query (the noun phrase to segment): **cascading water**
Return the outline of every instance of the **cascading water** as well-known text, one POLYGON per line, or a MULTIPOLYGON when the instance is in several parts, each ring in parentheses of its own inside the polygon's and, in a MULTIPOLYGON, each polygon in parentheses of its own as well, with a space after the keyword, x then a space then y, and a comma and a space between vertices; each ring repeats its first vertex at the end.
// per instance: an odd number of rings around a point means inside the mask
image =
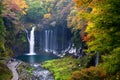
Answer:
POLYGON ((35 55, 36 53, 34 51, 34 42, 35 44, 34 37, 34 33, 35 27, 32 27, 32 29, 30 33, 29 46, 30 44, 29 54, 27 55, 35 55))
POLYGON ((45 30, 45 52, 53 52, 53 49, 55 40, 53 40, 53 31, 51 30, 45 30))
POLYGON ((49 37, 49 31, 47 29, 45 32, 45 51, 48 52, 49 48, 48 49, 49 37))
MULTIPOLYGON (((37 36, 33 36, 36 34, 34 34, 35 30, 35 27, 32 27, 32 30, 30 32, 30 37, 29 39, 28 32, 27 30, 26 30, 28 42, 29 42, 29 53, 25 55, 21 55, 16 57, 16 59, 23 60, 21 61, 27 62, 32 64, 37 63, 38 63, 48 60, 55 59, 59 58, 55 55, 51 54, 36 54, 34 51, 35 43, 38 38, 36 39, 35 37, 37 36)), ((50 47, 48 44, 49 44, 48 41, 46 45, 48 45, 49 47, 48 46, 47 48, 49 51, 50 47)), ((42 80, 41 78, 40 80, 42 80)), ((49 33, 49 32, 48 31, 48 33, 49 33)), ((47 35, 48 35, 48 34, 47 33, 47 35)), ((40 36, 40 35, 39 34, 39 36, 40 36)), ((47 39, 47 36, 46 37, 47 39)), ((45 43, 45 40, 44 41, 45 43)), ((38 44, 38 43, 37 42, 37 44, 38 44)))
POLYGON ((99 61, 99 53, 97 51, 95 62, 95 66, 97 66, 99 61))
POLYGON ((70 34, 68 29, 67 28, 63 28, 62 26, 62 28, 58 27, 56 28, 45 29, 42 33, 41 31, 40 36, 41 34, 40 38, 41 50, 43 50, 48 53, 52 53, 58 55, 62 53, 62 54, 68 51, 70 49, 67 49, 71 46, 69 46, 70 42, 70 36, 72 36, 68 34, 70 34))

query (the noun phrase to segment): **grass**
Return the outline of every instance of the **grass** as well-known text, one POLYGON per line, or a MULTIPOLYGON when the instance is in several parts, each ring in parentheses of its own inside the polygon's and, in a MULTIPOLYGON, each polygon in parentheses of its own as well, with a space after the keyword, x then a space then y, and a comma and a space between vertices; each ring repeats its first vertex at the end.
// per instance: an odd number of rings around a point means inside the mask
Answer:
POLYGON ((84 59, 77 59, 70 56, 69 56, 59 59, 52 60, 44 62, 42 64, 43 67, 49 69, 51 72, 51 74, 52 72, 55 78, 55 80, 68 80, 73 72, 79 70, 80 70, 86 66, 86 64, 83 64, 86 62, 82 60, 84 59))
POLYGON ((12 76, 12 73, 6 65, 2 62, 0 62, 0 80, 11 80, 12 76))

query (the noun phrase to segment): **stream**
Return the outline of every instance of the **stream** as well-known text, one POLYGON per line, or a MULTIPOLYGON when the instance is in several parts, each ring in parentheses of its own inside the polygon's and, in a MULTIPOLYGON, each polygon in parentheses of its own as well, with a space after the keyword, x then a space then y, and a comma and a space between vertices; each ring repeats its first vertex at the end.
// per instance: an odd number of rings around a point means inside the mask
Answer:
POLYGON ((19 80, 54 80, 54 77, 50 71, 46 69, 41 67, 41 64, 35 63, 30 64, 22 62, 18 68, 17 69, 17 70, 19 74, 19 80))
POLYGON ((54 80, 54 78, 52 74, 50 73, 51 72, 46 69, 42 68, 40 64, 32 64, 30 65, 34 67, 34 69, 32 73, 33 77, 34 76, 32 80, 54 80))

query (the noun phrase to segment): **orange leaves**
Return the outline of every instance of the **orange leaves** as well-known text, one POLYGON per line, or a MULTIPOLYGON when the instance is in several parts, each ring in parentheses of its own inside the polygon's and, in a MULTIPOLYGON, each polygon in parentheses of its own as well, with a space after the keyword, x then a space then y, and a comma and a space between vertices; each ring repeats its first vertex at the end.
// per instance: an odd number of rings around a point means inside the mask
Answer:
POLYGON ((49 17, 50 19, 51 15, 49 12, 48 14, 44 14, 44 18, 48 19, 49 17))
POLYGON ((83 41, 87 41, 92 37, 89 35, 85 36, 84 36, 82 40, 83 41))
POLYGON ((73 0, 75 3, 77 8, 80 8, 82 6, 86 6, 90 4, 93 0, 73 0))
POLYGON ((27 5, 25 0, 3 0, 2 2, 4 10, 3 8, 3 15, 9 15, 9 16, 17 13, 24 14, 25 14, 25 13, 27 10, 28 9, 28 5, 27 5))
POLYGON ((28 7, 28 5, 27 5, 25 0, 14 0, 15 3, 19 8, 22 13, 25 11, 27 11, 28 7))
POLYGON ((79 8, 82 4, 83 6, 83 2, 80 0, 73 0, 75 3, 77 8, 78 7, 79 8))

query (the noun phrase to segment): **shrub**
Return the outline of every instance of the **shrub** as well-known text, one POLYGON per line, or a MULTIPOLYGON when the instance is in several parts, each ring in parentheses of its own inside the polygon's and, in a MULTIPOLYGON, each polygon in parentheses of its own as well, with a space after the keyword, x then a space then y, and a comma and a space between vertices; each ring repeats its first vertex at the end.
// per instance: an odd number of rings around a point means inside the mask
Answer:
POLYGON ((113 50, 110 55, 104 56, 103 58, 104 60, 102 64, 100 64, 100 68, 101 67, 106 70, 107 74, 117 74, 115 73, 120 72, 120 48, 117 48, 113 50))
POLYGON ((104 79, 106 75, 104 71, 104 70, 101 69, 97 67, 89 67, 91 68, 82 69, 81 71, 77 71, 73 72, 71 78, 68 80, 103 80, 104 79))

